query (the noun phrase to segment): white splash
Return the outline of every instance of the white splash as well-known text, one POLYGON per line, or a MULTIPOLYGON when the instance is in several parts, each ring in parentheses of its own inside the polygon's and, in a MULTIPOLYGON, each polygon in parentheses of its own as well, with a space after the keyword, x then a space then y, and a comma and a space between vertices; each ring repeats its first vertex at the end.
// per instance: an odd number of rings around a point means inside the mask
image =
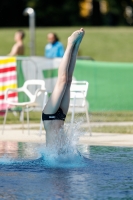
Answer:
POLYGON ((80 153, 77 148, 78 141, 80 136, 86 133, 81 131, 80 129, 82 121, 80 119, 80 122, 76 123, 72 124, 74 125, 67 124, 69 125, 65 125, 59 130, 58 134, 53 134, 53 138, 52 143, 43 149, 42 154, 43 158, 48 165, 55 166, 61 166, 65 164, 65 166, 73 166, 81 164, 84 160, 84 158, 80 153))

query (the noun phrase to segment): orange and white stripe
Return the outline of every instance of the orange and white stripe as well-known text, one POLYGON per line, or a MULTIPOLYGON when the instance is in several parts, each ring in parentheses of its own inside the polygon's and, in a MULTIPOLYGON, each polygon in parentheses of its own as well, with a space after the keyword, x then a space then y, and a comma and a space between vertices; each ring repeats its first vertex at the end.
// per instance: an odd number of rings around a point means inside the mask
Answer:
MULTIPOLYGON (((3 58, 4 57, 0 58, 0 110, 6 110, 7 106, 9 107, 5 102, 4 97, 5 99, 5 90, 8 88, 14 89, 17 88, 17 80, 16 59, 15 57, 5 57, 3 58)), ((18 94, 16 92, 12 91, 8 93, 8 99, 9 97, 11 101, 17 102, 18 100, 18 94)))

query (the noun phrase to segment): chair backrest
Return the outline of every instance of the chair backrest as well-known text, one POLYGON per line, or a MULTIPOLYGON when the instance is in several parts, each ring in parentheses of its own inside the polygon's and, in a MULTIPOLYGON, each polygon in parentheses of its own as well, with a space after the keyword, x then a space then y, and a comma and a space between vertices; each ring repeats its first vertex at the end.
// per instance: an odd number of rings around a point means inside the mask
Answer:
POLYGON ((90 84, 86 81, 72 81, 72 83, 70 89, 70 106, 84 106, 85 104, 87 94, 89 85, 90 84))
MULTIPOLYGON (((28 80, 24 82, 23 87, 22 87, 27 96, 31 99, 35 98, 35 94, 36 92, 35 91, 38 89, 45 90, 46 89, 45 86, 45 81, 43 80, 38 80, 34 79, 32 80, 28 80), (34 93, 32 95, 32 89, 33 88, 29 89, 30 85, 32 87, 33 86, 37 88, 35 90, 34 88, 34 93), (41 87, 38 87, 39 86, 41 87)), ((37 96, 39 96, 41 93, 42 92, 38 92, 37 96)))
POLYGON ((32 79, 34 80, 29 80, 25 81, 23 87, 27 88, 29 85, 40 85, 41 87, 39 88, 44 89, 45 89, 45 81, 44 80, 40 80, 32 79))

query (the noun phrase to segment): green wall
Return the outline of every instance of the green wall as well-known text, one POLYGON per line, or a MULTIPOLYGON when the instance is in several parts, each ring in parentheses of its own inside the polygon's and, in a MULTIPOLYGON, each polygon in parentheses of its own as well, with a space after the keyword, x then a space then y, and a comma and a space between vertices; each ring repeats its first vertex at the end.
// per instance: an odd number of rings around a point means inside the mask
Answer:
POLYGON ((87 99, 88 99, 90 107, 89 110, 92 111, 112 111, 133 110, 133 63, 118 63, 102 62, 82 60, 77 60, 74 75, 77 80, 85 80, 89 82, 89 87, 87 99))
MULTIPOLYGON (((105 62, 101 62, 86 60, 77 60, 75 69, 74 73, 74 77, 78 80, 85 80, 89 82, 89 88, 88 92, 87 99, 89 103, 89 111, 126 111, 133 110, 133 63, 123 63, 105 62)), ((52 85, 52 79, 57 77, 57 72, 58 66, 57 64, 57 68, 53 68, 50 60, 49 69, 46 60, 42 61, 37 58, 36 63, 42 63, 43 68, 38 67, 38 79, 42 79, 43 77, 46 82, 51 78, 51 87, 52 85), (47 66, 47 68, 44 67, 47 66)), ((17 63, 18 81, 18 87, 22 86, 24 81, 27 80, 23 72, 23 64, 18 59, 17 63)), ((33 78, 33 72, 35 69, 34 65, 29 67, 31 68, 27 67, 27 73, 31 76, 27 78, 29 79, 33 78)), ((24 97, 22 93, 19 96, 19 101, 24 101, 24 97)))

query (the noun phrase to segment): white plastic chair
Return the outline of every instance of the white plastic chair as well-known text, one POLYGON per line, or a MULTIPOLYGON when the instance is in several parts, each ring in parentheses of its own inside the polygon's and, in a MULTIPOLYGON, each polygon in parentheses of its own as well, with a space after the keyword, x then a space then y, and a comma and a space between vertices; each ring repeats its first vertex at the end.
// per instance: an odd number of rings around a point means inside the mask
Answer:
POLYGON ((85 112, 86 116, 86 118, 88 125, 90 133, 91 136, 91 130, 89 117, 88 110, 88 103, 86 99, 87 94, 89 85, 90 84, 86 81, 72 81, 72 83, 70 89, 70 106, 69 104, 70 110, 72 107, 72 111, 71 124, 73 124, 74 120, 75 110, 77 107, 77 112, 79 112, 78 108, 79 110, 80 108, 85 112))
MULTIPOLYGON (((18 106, 22 107, 22 116, 25 110, 27 113, 27 118, 28 132, 29 134, 29 107, 35 107, 37 106, 36 101, 37 97, 43 93, 45 94, 46 90, 45 88, 45 84, 44 80, 29 80, 25 81, 25 82, 22 87, 14 89, 8 88, 5 92, 5 103, 7 103, 7 105, 14 106, 12 107, 18 106), (8 98, 8 94, 11 90, 12 91, 19 93, 19 92, 23 92, 29 99, 28 101, 24 102, 13 102, 8 98), (29 91, 28 86, 34 86, 32 85, 39 87, 36 90, 34 94, 32 94, 30 90, 29 91)), ((3 127, 2 133, 4 133, 5 126, 8 110, 9 109, 8 106, 7 107, 4 118, 3 127)), ((22 117, 22 125, 23 123, 23 115, 22 117)), ((23 132, 23 129, 22 130, 23 132)))

